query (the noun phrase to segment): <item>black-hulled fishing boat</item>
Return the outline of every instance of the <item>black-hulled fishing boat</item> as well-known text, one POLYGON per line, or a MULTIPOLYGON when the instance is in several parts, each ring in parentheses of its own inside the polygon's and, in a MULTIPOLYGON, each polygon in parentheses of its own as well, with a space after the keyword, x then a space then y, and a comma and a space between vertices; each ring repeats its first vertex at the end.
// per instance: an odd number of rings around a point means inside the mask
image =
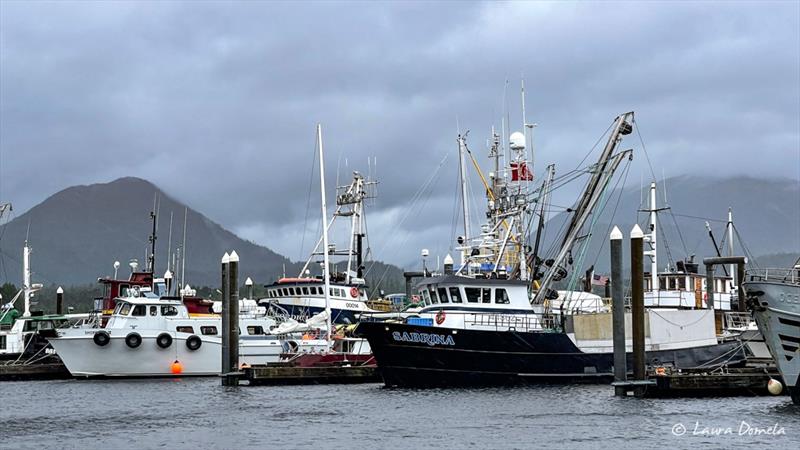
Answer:
MULTIPOLYGON (((573 259, 573 247, 579 240, 583 246, 588 242, 585 226, 591 214, 601 201, 617 167, 632 155, 632 150, 614 153, 621 139, 632 131, 633 112, 617 116, 599 161, 589 168, 590 180, 575 207, 552 259, 542 260, 539 246, 549 194, 555 184, 553 166, 548 167, 547 178, 538 190, 529 191, 530 174, 525 146, 526 136, 521 133, 511 134, 510 141, 512 160, 502 175, 499 165, 501 150, 496 135, 490 156, 494 157, 495 167, 486 186, 488 202, 487 222, 476 237, 470 233, 464 157, 467 153, 465 138, 459 135, 465 234, 458 238, 461 261, 457 267, 449 255, 445 261, 443 274, 422 279, 415 285, 425 304, 418 314, 394 320, 362 321, 355 331, 369 341, 385 384, 389 386, 433 386, 498 385, 560 381, 599 382, 613 377, 613 351, 610 310, 597 296, 568 290, 557 291, 554 284, 569 275, 571 266, 580 264, 582 249, 573 259), (534 209, 539 209, 539 225, 534 246, 527 245, 528 227, 534 209)), ((646 311, 646 357, 649 365, 679 368, 715 367, 743 363, 746 355, 740 342, 718 342, 715 330, 713 309, 658 309, 652 308, 646 311)))

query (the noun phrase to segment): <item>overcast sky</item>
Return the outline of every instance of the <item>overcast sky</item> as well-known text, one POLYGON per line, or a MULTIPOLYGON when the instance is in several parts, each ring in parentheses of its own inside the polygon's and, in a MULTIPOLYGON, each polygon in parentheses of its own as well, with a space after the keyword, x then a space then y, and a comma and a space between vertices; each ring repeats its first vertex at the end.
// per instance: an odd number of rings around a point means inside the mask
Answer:
MULTIPOLYGON (((434 3, 120 2, 16 2, 0 1, 0 199, 14 202, 17 215, 64 187, 134 176, 145 178, 240 235, 298 260, 312 168, 315 123, 323 123, 329 180, 347 180, 351 169, 367 172, 367 157, 376 157, 380 189, 368 221, 376 257, 404 265, 426 246, 441 254, 451 242, 457 164, 455 139, 457 127, 470 130, 469 145, 483 159, 491 125, 500 127, 506 79, 511 130, 520 129, 519 81, 526 78, 528 122, 536 122, 536 159, 572 170, 618 114, 633 109, 657 176, 689 174, 776 176, 800 179, 800 2, 620 2, 434 3), (409 209, 409 200, 432 175, 436 181, 416 208, 409 209)), ((631 172, 636 184, 647 169, 640 153, 631 172)), ((312 202, 311 219, 318 220, 317 204, 312 202)))

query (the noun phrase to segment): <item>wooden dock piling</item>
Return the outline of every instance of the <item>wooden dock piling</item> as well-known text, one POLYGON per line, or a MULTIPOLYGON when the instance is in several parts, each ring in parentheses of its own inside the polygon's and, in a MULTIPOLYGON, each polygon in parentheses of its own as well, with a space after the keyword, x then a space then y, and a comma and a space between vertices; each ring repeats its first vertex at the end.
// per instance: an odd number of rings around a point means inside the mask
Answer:
MULTIPOLYGON (((644 381, 646 376, 645 369, 645 337, 644 314, 644 275, 643 266, 644 234, 637 223, 631 231, 631 299, 632 321, 633 373, 635 381, 644 381)), ((644 396, 644 387, 634 387, 634 395, 639 396, 644 396)))
MULTIPOLYGON (((614 360, 614 382, 624 382, 627 378, 627 369, 625 335, 625 317, 623 272, 622 255, 622 232, 615 226, 610 236, 611 276, 612 320, 612 328, 614 360)), ((615 396, 626 396, 626 391, 623 386, 615 386, 615 396)))
POLYGON ((63 289, 60 285, 57 289, 56 294, 56 314, 60 315, 63 314, 63 289))

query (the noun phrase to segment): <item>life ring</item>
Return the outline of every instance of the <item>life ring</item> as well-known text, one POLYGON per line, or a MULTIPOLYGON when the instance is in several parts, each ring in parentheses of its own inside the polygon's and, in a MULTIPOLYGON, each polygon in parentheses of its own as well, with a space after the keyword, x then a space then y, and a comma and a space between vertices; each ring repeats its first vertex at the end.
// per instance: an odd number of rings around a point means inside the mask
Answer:
POLYGON ((156 341, 157 346, 163 349, 165 349, 171 346, 173 340, 172 336, 168 333, 162 333, 157 336, 156 341))
POLYGON ((99 331, 94 334, 93 339, 94 343, 99 346, 102 347, 107 345, 110 341, 110 336, 108 332, 106 331, 99 331))
POLYGON ((446 313, 443 311, 445 310, 441 310, 436 314, 435 319, 437 325, 440 325, 445 321, 446 317, 446 313))
POLYGON ((350 291, 350 293, 351 297, 356 298, 358 298, 359 292, 358 288, 354 287, 352 287, 350 291))
POLYGON ((188 349, 193 351, 197 350, 201 347, 202 343, 202 341, 200 337, 196 335, 193 335, 186 339, 186 345, 188 349))
POLYGON ((128 347, 132 348, 136 348, 140 346, 142 342, 142 338, 141 335, 135 332, 130 332, 125 338, 125 342, 128 347))

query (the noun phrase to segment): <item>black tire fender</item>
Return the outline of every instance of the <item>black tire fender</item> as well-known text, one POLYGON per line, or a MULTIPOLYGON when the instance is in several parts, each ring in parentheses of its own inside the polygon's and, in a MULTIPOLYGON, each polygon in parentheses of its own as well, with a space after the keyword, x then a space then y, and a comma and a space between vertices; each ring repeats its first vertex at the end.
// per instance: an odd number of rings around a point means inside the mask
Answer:
POLYGON ((142 342, 142 338, 140 334, 136 332, 130 332, 125 338, 125 342, 128 347, 133 349, 139 347, 142 342))
POLYGON ((196 335, 192 335, 188 337, 186 341, 186 345, 189 350, 194 351, 198 350, 202 345, 202 341, 200 337, 196 335))
POLYGON ((161 333, 157 336, 156 341, 157 346, 163 349, 169 348, 172 344, 173 340, 172 336, 168 333, 164 332, 165 333, 161 333))
POLYGON ((93 336, 93 340, 95 344, 101 347, 106 346, 110 341, 110 334, 106 331, 102 330, 97 332, 93 336))

